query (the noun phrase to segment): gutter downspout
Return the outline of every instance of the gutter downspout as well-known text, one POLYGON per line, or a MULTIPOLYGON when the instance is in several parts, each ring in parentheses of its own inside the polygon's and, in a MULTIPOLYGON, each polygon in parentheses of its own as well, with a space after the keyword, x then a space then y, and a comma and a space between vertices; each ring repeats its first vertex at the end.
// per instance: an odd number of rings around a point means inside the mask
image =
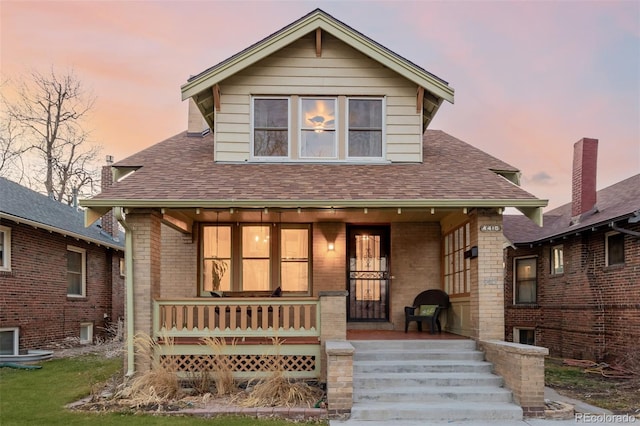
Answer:
POLYGON ((618 232, 630 235, 636 238, 640 238, 640 232, 636 232, 631 230, 619 227, 614 223, 616 222, 611 222, 610 225, 611 228, 618 232))
POLYGON ((135 373, 134 342, 134 312, 133 269, 133 246, 131 229, 126 222, 122 207, 114 207, 114 215, 119 223, 125 228, 125 276, 126 298, 126 315, 127 337, 126 341, 127 353, 127 369, 126 376, 131 376, 135 373))

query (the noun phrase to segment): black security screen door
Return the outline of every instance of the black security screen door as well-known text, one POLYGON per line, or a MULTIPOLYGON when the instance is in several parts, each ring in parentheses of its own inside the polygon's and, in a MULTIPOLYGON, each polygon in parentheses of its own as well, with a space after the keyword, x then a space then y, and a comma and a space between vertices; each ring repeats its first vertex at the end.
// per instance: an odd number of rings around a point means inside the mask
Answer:
POLYGON ((348 308, 348 321, 388 321, 389 285, 389 226, 349 226, 348 231, 349 239, 347 269, 347 278, 349 295, 348 308))

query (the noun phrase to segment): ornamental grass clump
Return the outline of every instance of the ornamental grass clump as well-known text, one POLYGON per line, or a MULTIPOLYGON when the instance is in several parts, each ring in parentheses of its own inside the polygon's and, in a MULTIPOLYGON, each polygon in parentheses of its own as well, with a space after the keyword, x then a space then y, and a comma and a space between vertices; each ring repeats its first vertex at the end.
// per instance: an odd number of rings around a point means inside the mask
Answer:
MULTIPOLYGON (((138 333, 134 339, 139 365, 148 365, 150 368, 134 377, 127 388, 122 391, 120 396, 129 399, 138 407, 148 405, 165 403, 176 398, 181 391, 180 381, 177 372, 177 367, 170 356, 163 357, 160 353, 160 344, 151 337, 143 333, 138 333)), ((173 353, 174 343, 172 338, 163 337, 163 345, 169 353, 173 353)))
POLYGON ((311 387, 305 382, 292 380, 285 376, 285 365, 287 360, 281 353, 282 340, 276 337, 272 339, 275 350, 275 355, 263 355, 263 370, 270 372, 267 376, 258 380, 253 387, 251 382, 246 388, 251 389, 246 397, 238 402, 241 405, 246 407, 275 406, 284 406, 288 407, 297 406, 306 406, 310 407, 323 396, 320 389, 311 387))
MULTIPOLYGON (((211 337, 207 337, 202 340, 213 352, 211 368, 211 374, 216 388, 216 392, 218 396, 228 395, 236 391, 237 387, 233 377, 233 360, 226 349, 228 345, 224 338, 211 337)), ((232 349, 236 344, 235 338, 231 343, 232 349)))

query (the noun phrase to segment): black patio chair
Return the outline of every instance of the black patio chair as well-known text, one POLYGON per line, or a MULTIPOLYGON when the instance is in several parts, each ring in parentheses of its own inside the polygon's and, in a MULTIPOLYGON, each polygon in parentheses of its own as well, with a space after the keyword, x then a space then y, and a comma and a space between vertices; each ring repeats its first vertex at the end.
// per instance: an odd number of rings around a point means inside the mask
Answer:
POLYGON ((431 289, 422 292, 415 297, 412 306, 405 306, 405 333, 407 333, 410 321, 417 321, 418 331, 422 331, 422 321, 428 321, 430 326, 430 333, 434 334, 436 325, 440 334, 441 330, 441 324, 439 318, 440 313, 448 308, 450 305, 449 295, 443 291, 438 289, 431 289))

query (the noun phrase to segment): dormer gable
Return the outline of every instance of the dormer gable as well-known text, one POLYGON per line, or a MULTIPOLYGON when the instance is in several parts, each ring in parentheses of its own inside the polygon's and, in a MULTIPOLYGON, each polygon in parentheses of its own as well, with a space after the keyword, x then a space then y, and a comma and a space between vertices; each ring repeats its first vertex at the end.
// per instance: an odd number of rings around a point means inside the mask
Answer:
POLYGON ((448 83, 389 50, 321 10, 316 10, 222 62, 190 78, 182 88, 182 99, 191 99, 215 134, 215 160, 220 162, 271 161, 422 162, 422 135, 444 100, 453 102, 453 90, 448 83))

